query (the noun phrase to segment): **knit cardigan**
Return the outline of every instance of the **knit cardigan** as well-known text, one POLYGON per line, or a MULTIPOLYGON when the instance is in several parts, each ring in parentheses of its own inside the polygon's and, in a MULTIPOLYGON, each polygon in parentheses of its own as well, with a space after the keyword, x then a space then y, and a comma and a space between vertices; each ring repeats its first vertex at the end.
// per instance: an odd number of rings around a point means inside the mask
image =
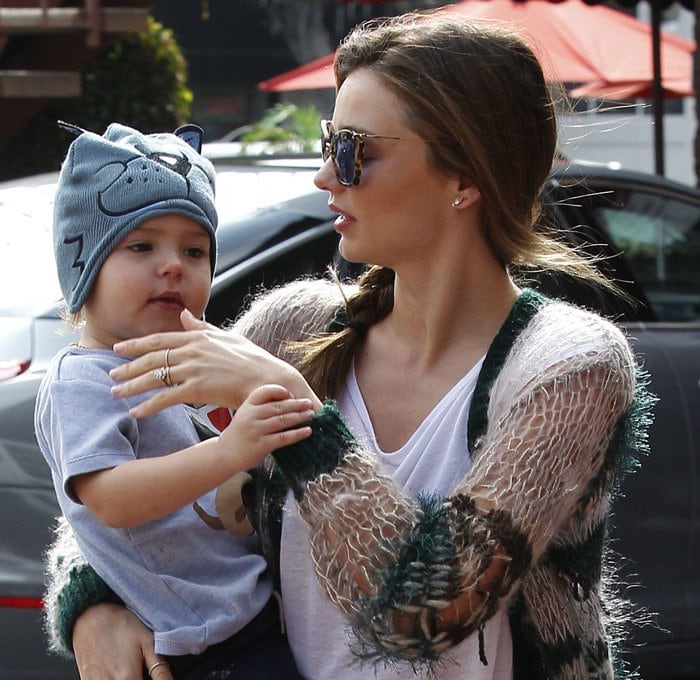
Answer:
MULTIPOLYGON (((610 563, 605 559, 608 511, 624 473, 634 468, 645 449, 652 401, 624 336, 612 324, 591 313, 524 290, 487 353, 473 397, 467 434, 473 465, 448 498, 410 497, 379 471, 376 460, 357 443, 332 403, 327 402, 312 422, 313 435, 306 441, 276 452, 256 474, 258 506, 254 516, 269 563, 276 566, 282 497, 292 487, 302 516, 310 528, 311 550, 320 583, 331 600, 348 616, 358 641, 353 649, 360 658, 381 663, 408 662, 415 667, 438 665, 449 648, 483 626, 499 607, 508 607, 514 646, 515 679, 590 680, 637 677, 619 654, 630 607, 616 595, 610 563), (449 626, 440 623, 440 611, 469 601, 449 626), (554 346, 560 360, 549 359, 554 346)), ((339 306, 339 293, 327 282, 309 281, 293 283, 256 300, 234 329, 293 364, 297 358, 288 343, 326 330, 339 306)), ((62 523, 48 561, 47 624, 52 648, 69 653, 72 623, 86 605, 114 597, 79 554, 68 527, 62 523)))

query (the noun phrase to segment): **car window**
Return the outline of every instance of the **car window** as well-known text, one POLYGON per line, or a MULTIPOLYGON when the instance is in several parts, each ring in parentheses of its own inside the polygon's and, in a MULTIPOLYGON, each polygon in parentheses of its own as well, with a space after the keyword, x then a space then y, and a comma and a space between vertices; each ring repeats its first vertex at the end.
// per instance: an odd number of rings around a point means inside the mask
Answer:
POLYGON ((265 252, 260 253, 260 266, 241 269, 240 275, 232 275, 223 286, 215 284, 212 297, 206 312, 206 318, 211 324, 220 325, 235 320, 254 295, 262 290, 267 290, 301 277, 323 276, 331 262, 335 263, 341 277, 355 273, 339 255, 337 250, 338 236, 329 225, 326 229, 322 226, 317 228, 317 236, 298 242, 290 238, 288 247, 278 244, 268 252, 275 253, 268 258, 265 252))
POLYGON ((55 183, 41 176, 36 183, 24 185, 13 185, 0 189, 0 292, 0 317, 22 317, 38 315, 55 306, 62 297, 55 268, 51 228, 55 183))
POLYGON ((700 206, 644 191, 632 189, 616 189, 604 196, 600 196, 591 204, 590 209, 614 246, 623 253, 628 267, 645 294, 656 320, 676 322, 700 321, 700 269, 697 265, 700 260, 700 206))

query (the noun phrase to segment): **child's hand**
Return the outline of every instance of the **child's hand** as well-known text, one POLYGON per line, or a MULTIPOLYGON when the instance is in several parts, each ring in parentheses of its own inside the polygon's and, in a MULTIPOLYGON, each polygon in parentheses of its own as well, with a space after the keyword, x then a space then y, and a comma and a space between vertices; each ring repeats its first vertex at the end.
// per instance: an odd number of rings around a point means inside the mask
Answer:
POLYGON ((257 466, 268 454, 277 449, 298 442, 311 435, 311 427, 307 425, 315 415, 311 400, 306 398, 295 399, 287 389, 279 385, 264 385, 253 390, 236 412, 232 421, 222 434, 219 441, 225 456, 235 458, 235 469, 244 470, 257 466))

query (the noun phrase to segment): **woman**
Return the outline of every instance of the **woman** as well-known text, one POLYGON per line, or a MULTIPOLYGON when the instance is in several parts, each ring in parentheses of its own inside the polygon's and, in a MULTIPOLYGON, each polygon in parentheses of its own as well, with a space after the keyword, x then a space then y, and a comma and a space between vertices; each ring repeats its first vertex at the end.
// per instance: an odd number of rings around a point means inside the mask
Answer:
MULTIPOLYGON (((538 61, 520 38, 510 32, 437 13, 425 18, 411 15, 358 27, 341 43, 335 58, 337 98, 332 121, 323 125, 324 164, 315 180, 336 213, 341 252, 348 260, 375 264, 343 300, 329 282, 301 281, 257 300, 229 333, 187 323, 192 332, 126 341, 116 351, 140 357, 115 374, 118 396, 152 390, 167 348, 175 386, 142 403, 138 416, 180 401, 204 401, 235 407, 259 384, 274 382, 316 403, 310 440, 274 453, 275 465, 257 473, 258 525, 268 547, 280 486, 286 489, 281 536, 281 588, 290 643, 301 675, 308 678, 366 678, 373 672, 355 661, 373 664, 378 678, 401 678, 407 667, 429 666, 439 678, 612 678, 614 664, 622 670, 615 618, 622 610, 611 598, 603 569, 606 516, 621 474, 644 443, 647 405, 629 347, 617 329, 599 317, 516 286, 512 268, 547 268, 611 287, 589 263, 538 228, 540 197, 557 146, 554 107, 538 61)), ((105 631, 110 616, 87 613, 78 619, 76 647, 88 649, 81 627, 105 631)))

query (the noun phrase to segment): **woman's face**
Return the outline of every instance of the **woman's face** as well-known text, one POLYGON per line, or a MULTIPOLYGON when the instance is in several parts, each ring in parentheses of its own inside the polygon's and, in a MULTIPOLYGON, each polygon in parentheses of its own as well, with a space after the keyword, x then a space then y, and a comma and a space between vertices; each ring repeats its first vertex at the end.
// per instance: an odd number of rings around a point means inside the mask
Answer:
POLYGON ((451 202, 457 193, 459 183, 438 174, 428 159, 429 148, 427 143, 404 123, 406 108, 402 101, 385 85, 383 79, 364 67, 351 73, 338 92, 332 123, 334 131, 348 129, 365 134, 401 138, 393 139, 366 137, 361 177, 358 186, 347 187, 338 183, 330 156, 316 175, 315 182, 318 187, 329 192, 329 206, 339 214, 334 227, 341 234, 340 253, 350 261, 378 264, 396 269, 406 262, 429 257, 431 249, 439 246, 442 225, 452 209, 451 202))

